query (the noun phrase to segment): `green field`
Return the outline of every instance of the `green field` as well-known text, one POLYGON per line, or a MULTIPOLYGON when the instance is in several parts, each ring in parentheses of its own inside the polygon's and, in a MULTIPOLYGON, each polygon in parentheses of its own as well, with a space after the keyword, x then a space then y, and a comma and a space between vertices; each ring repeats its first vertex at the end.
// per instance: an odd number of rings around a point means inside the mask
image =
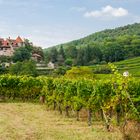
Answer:
MULTIPOLYGON (((140 78, 140 57, 137 57, 133 58, 117 62, 112 63, 116 66, 117 66, 118 69, 120 73, 122 73, 126 71, 129 71, 130 75, 131 75, 136 78, 140 78)), ((100 79, 105 79, 109 77, 110 77, 111 74, 96 74, 96 78, 98 79, 102 78, 100 79)), ((97 65, 93 66, 89 66, 94 69, 99 66, 103 66, 101 65, 97 65)))
POLYGON ((0 103, 0 140, 120 140, 122 139, 121 135, 119 131, 107 132, 104 127, 100 122, 95 122, 92 127, 87 126, 87 125, 86 121, 82 121, 78 122, 73 118, 67 118, 64 116, 60 116, 57 112, 51 111, 46 109, 46 107, 41 105, 29 103, 0 103))
POLYGON ((131 75, 132 73, 132 76, 136 77, 140 77, 140 57, 134 57, 136 58, 129 59, 122 61, 114 63, 118 68, 121 73, 127 70, 127 72, 128 70, 131 75))

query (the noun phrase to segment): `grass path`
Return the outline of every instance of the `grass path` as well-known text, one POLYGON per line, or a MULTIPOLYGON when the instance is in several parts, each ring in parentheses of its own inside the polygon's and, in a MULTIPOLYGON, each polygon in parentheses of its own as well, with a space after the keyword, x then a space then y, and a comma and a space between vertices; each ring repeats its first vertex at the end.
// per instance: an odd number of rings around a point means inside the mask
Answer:
POLYGON ((62 116, 58 115, 58 113, 53 111, 48 111, 45 106, 37 105, 39 104, 25 103, 0 103, 0 140, 121 140, 121 135, 117 132, 106 132, 103 127, 99 124, 95 124, 91 127, 87 126, 86 122, 78 122, 73 118, 65 118, 62 116))

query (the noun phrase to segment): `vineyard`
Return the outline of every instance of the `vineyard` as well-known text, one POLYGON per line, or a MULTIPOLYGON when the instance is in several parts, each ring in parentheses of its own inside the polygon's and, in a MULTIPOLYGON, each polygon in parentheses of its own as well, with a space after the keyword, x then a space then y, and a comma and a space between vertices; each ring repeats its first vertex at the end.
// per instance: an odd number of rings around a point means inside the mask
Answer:
POLYGON ((140 138, 138 134, 140 128, 139 126, 140 116, 139 111, 140 113, 140 80, 134 78, 130 76, 126 77, 122 76, 118 71, 116 67, 112 65, 110 65, 114 74, 112 74, 110 78, 105 80, 99 80, 86 78, 72 79, 64 77, 59 78, 43 77, 36 77, 36 78, 28 76, 20 76, 4 75, 0 76, 0 101, 16 100, 27 101, 36 101, 40 100, 41 103, 45 103, 48 107, 59 111, 60 115, 64 113, 66 117, 71 117, 72 112, 76 112, 74 116, 78 122, 80 119, 80 115, 79 115, 82 110, 86 110, 87 114, 87 121, 89 126, 91 126, 94 120, 97 119, 100 121, 104 122, 107 131, 112 131, 112 126, 119 126, 120 130, 124 136, 124 139, 131 137, 140 138), (135 129, 127 131, 127 126, 129 122, 133 122, 135 126, 135 129), (130 131, 134 134, 133 136, 129 135, 130 131))

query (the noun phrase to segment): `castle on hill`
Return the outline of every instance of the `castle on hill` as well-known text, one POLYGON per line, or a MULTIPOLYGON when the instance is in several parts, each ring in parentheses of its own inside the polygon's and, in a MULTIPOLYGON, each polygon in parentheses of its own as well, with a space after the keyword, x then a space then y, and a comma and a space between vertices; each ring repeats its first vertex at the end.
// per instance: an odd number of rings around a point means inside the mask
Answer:
POLYGON ((12 56, 15 50, 16 49, 20 47, 26 46, 25 45, 25 41, 22 39, 21 38, 19 35, 16 39, 11 39, 10 37, 6 39, 2 38, 0 38, 0 56, 12 56))

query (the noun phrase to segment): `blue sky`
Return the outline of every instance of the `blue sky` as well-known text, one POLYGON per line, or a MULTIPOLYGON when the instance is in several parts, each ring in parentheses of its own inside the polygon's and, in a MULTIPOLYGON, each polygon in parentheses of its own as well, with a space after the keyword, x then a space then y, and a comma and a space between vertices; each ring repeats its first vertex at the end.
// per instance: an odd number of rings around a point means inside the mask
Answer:
POLYGON ((5 38, 10 37, 14 38, 19 35, 22 37, 27 38, 31 41, 36 45, 44 48, 52 46, 58 44, 81 38, 92 33, 108 28, 113 28, 137 22, 140 22, 140 0, 0 0, 0 36, 5 38))

